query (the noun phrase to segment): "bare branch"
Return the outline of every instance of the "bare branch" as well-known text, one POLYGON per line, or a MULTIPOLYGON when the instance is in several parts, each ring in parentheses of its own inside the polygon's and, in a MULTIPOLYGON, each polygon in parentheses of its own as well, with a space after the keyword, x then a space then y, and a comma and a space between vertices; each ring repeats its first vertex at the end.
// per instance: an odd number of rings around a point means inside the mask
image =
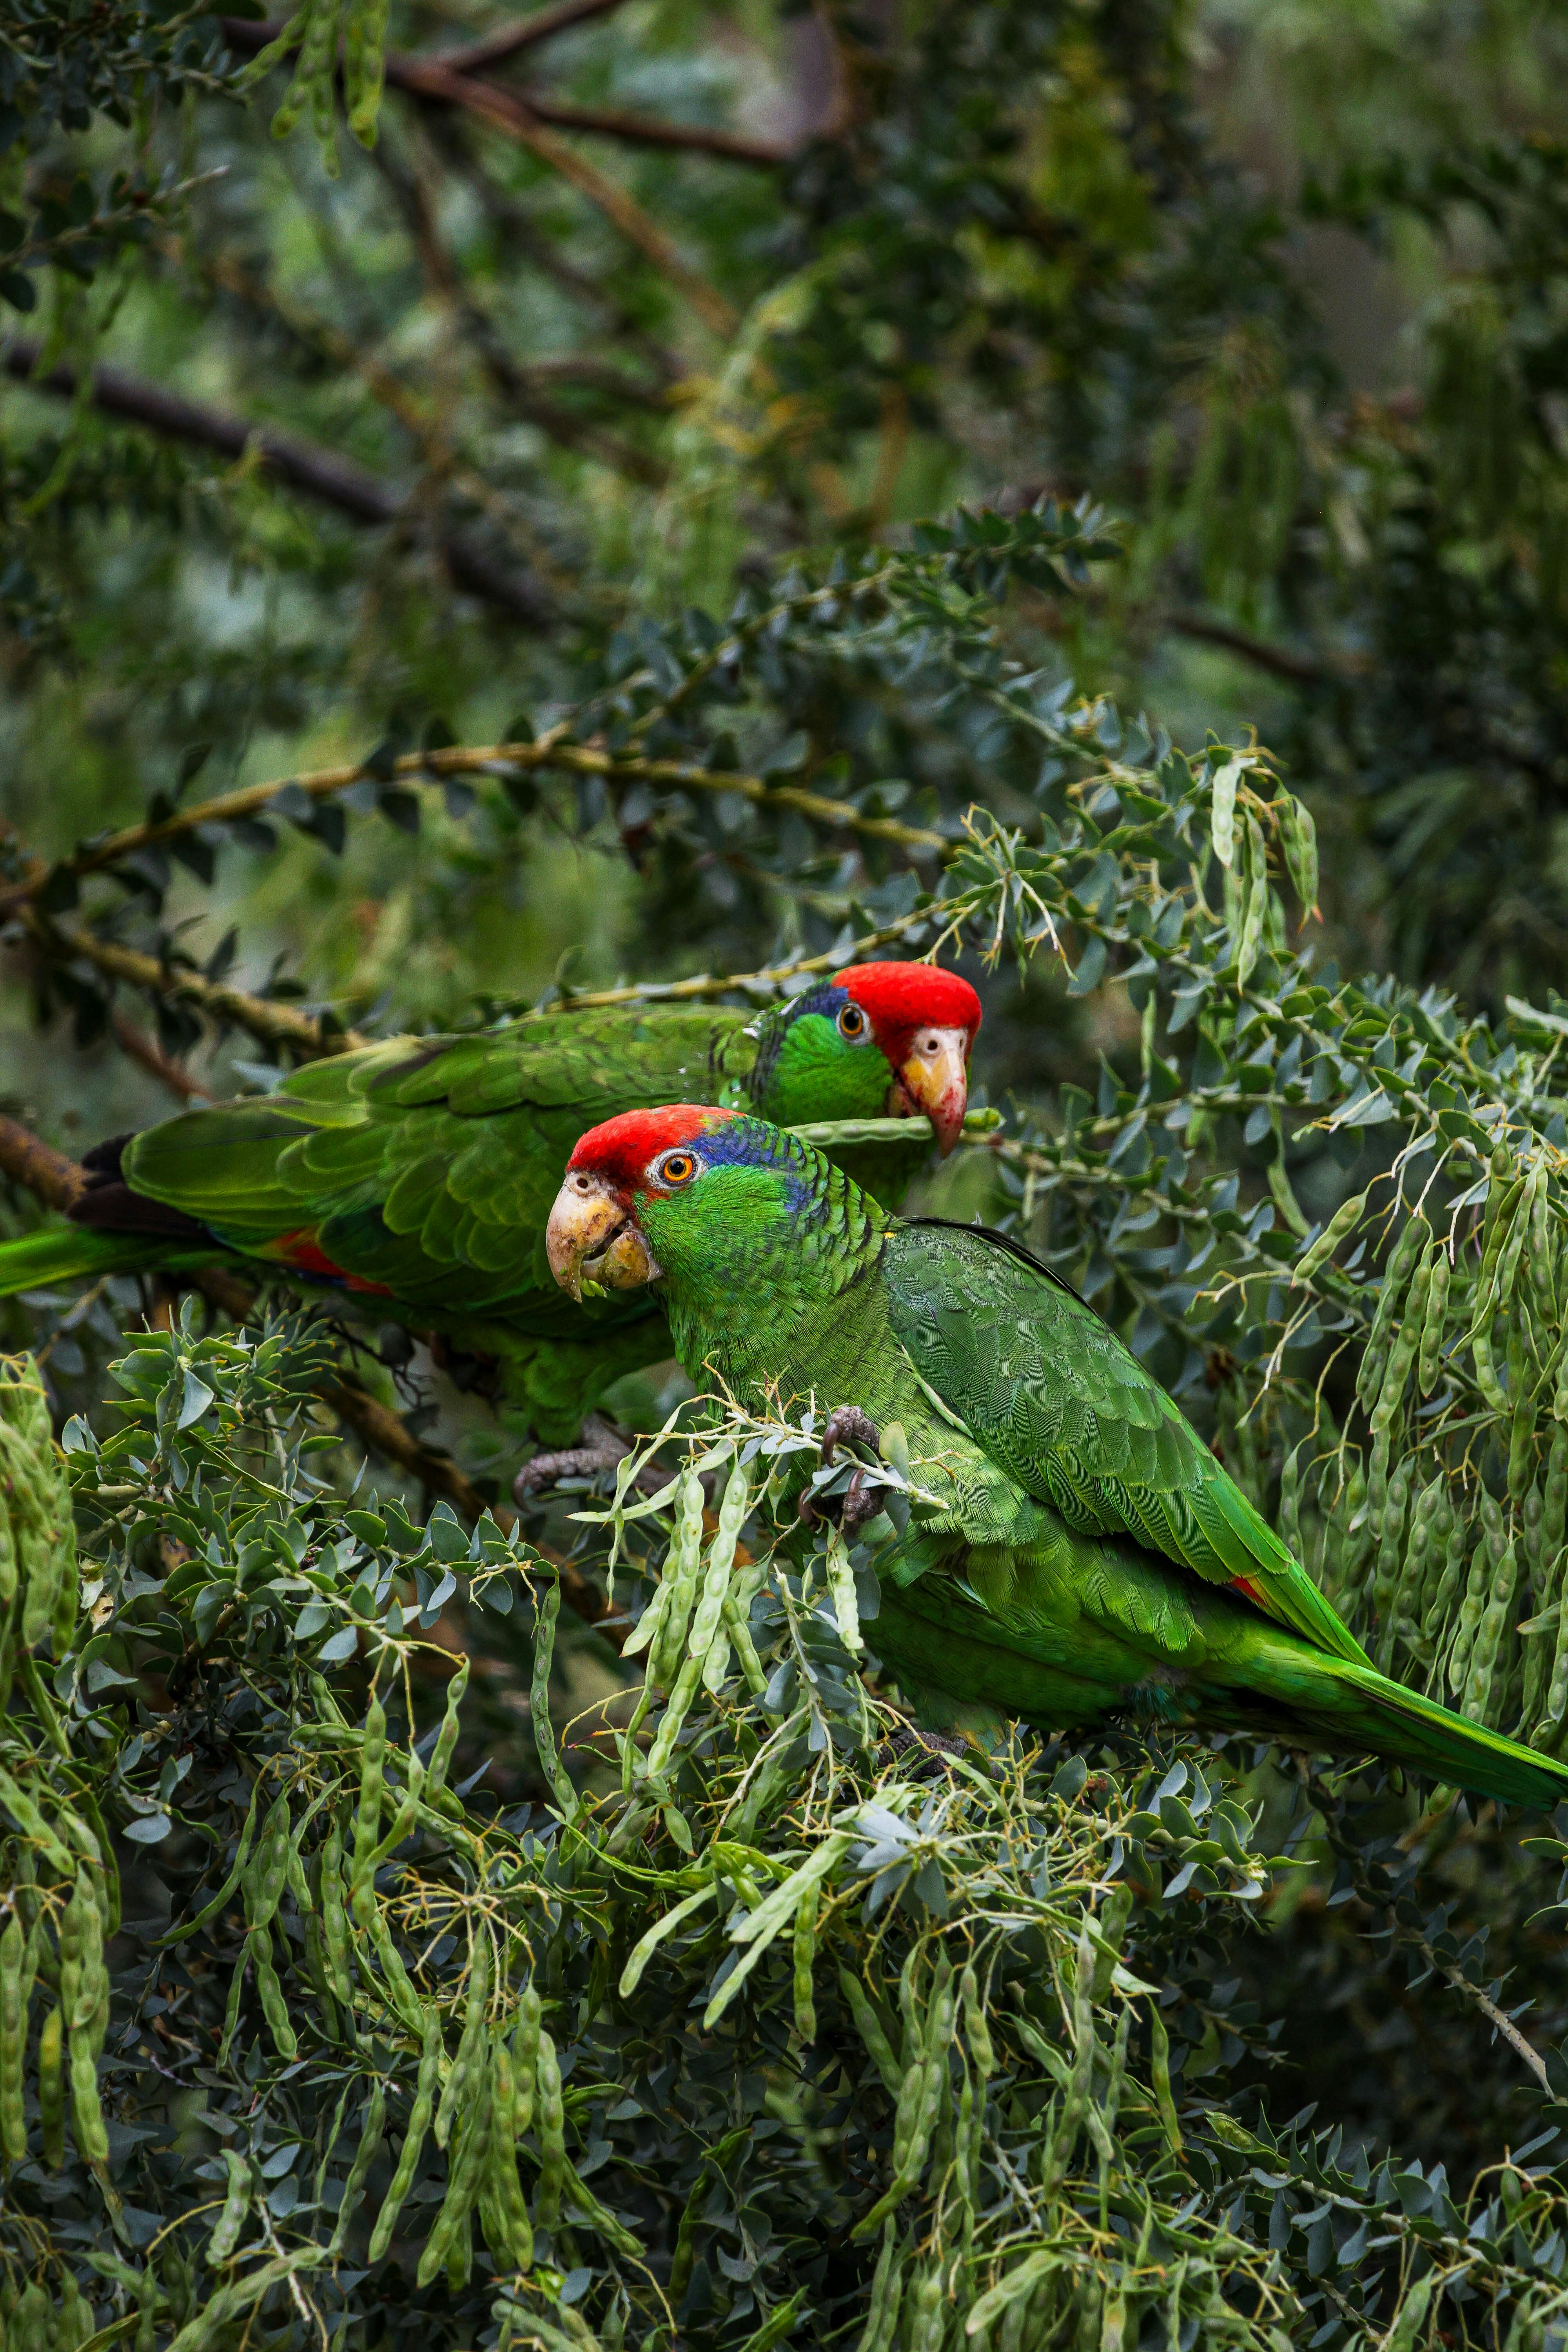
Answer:
POLYGON ((1316 659, 1272 644, 1228 624, 1184 611, 1172 611, 1157 616, 1159 625, 1190 640, 1209 644, 1233 654, 1256 667, 1294 685, 1305 686, 1323 685, 1331 681, 1333 672, 1316 659))
POLYGON ((115 1013, 110 1024, 111 1033, 121 1050, 184 1102, 210 1102, 216 1097, 199 1084, 184 1066, 164 1053, 157 1041, 121 1013, 115 1013))
POLYGON ((541 121, 557 128, 610 137, 632 144, 663 150, 705 152, 720 159, 773 168, 791 161, 795 152, 792 146, 705 126, 680 124, 620 110, 587 108, 549 99, 530 89, 526 103, 541 121))
POLYGON ((502 26, 460 48, 442 53, 441 62, 456 72, 474 74, 575 26, 611 12, 622 5, 622 0, 557 0, 557 5, 502 26))
MULTIPOLYGON (((687 299, 713 333, 729 340, 740 323, 737 312, 722 295, 684 260, 672 239, 625 188, 575 152, 521 94, 453 70, 444 60, 389 50, 384 59, 385 82, 431 104, 461 108, 526 146, 601 210, 687 299)), ((275 24, 221 18, 226 45, 239 54, 254 55, 268 44, 282 27, 275 24)))
MULTIPOLYGON (((238 461, 254 448, 270 476, 362 524, 383 527, 396 522, 405 512, 405 499, 387 484, 333 452, 211 407, 110 366, 98 365, 92 374, 92 404, 101 412, 238 461)), ((437 544, 454 583, 535 628, 544 625, 552 613, 536 583, 510 572, 464 533, 439 532, 437 544)), ((33 390, 71 399, 78 390, 76 370, 64 362, 37 377, 33 374, 42 347, 34 338, 12 337, 0 349, 0 368, 33 390)))

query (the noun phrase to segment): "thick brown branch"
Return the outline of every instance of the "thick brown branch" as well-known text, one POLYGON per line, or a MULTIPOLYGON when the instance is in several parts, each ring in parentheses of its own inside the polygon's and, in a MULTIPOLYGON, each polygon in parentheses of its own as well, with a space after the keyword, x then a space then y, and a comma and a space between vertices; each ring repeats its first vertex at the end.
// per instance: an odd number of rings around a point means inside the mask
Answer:
MULTIPOLYGON (((386 483, 333 452, 196 402, 110 366, 98 365, 92 373, 92 400, 99 411, 237 461, 254 449, 269 476, 363 525, 384 527, 398 520, 406 508, 404 497, 386 483)), ((503 567, 464 533, 440 532, 437 542, 453 583, 534 627, 544 625, 551 611, 536 584, 503 567)), ((68 398, 77 393, 77 372, 65 362, 35 378, 40 346, 34 338, 11 337, 0 352, 0 363, 10 376, 37 391, 68 398)))
POLYGON ((86 1179, 78 1162, 52 1149, 16 1120, 0 1116, 0 1171, 23 1186, 47 1207, 62 1212, 69 1208, 85 1188, 86 1179))

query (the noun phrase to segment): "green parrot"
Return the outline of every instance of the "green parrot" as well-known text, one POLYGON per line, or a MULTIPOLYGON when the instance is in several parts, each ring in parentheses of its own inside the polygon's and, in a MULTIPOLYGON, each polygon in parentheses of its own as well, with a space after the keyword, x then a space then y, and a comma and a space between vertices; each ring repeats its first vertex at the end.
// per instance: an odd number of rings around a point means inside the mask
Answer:
MULTIPOLYGON (((305 1066, 269 1094, 191 1110, 87 1155, 88 1186, 67 1224, 0 1246, 0 1297, 81 1276, 153 1269, 175 1273, 222 1263, 289 1275, 500 1363, 507 1391, 544 1444, 566 1443, 616 1379, 671 1353, 658 1305, 647 1297, 570 1305, 550 1279, 543 1226, 572 1144, 586 1125, 631 1106, 697 1097, 752 1107, 783 1124, 925 1114, 943 1152, 956 1141, 965 1113, 968 1057, 982 1012, 970 983, 931 964, 888 961, 850 967, 767 1012, 630 1006, 531 1021, 473 1035, 394 1039, 305 1066)), ((903 1182, 930 1148, 922 1125, 913 1151, 885 1154, 903 1182)))
MULTIPOLYGON (((892 1217, 810 1145, 750 1115, 680 1105, 625 1113, 580 1139, 546 1228, 550 1265, 565 1290, 653 1288, 663 1300, 679 1359, 693 1380, 718 1378, 752 1404, 760 1387, 831 1409, 824 1443, 882 1444, 911 1484, 909 1522, 873 1552, 882 1594, 875 1646, 907 1690, 1055 1728, 1131 1713, 1167 1722, 1248 1730, 1303 1748, 1378 1755, 1499 1799, 1545 1808, 1568 1792, 1568 1767, 1460 1718, 1378 1673, 1328 1602, 1165 1394, 1087 1303, 1015 1240, 980 1228, 892 1217)), ((880 1506, 850 1489, 844 1516, 880 1506)))

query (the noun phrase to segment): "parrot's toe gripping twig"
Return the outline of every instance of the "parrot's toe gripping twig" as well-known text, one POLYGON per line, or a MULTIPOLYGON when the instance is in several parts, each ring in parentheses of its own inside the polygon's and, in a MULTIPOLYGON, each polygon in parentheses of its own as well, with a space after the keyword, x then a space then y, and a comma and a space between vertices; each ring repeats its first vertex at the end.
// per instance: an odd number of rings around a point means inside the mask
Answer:
MULTIPOLYGON (((803 1494, 798 1507, 800 1517, 810 1525, 820 1517, 835 1516, 846 1539, 877 1515, 883 1506, 876 1491, 867 1491, 863 1469, 857 1468, 836 1514, 829 1504, 818 1505, 808 1493, 803 1494)), ((858 1406, 846 1405, 834 1409, 823 1431, 820 1457, 824 1466, 830 1465, 840 1444, 852 1443, 867 1448, 874 1456, 880 1453, 880 1433, 868 1415, 858 1406)))
POLYGON ((513 1496, 520 1507, 563 1478, 593 1477, 614 1468, 631 1449, 626 1440, 605 1420, 597 1413, 588 1415, 581 1435, 584 1442, 572 1448, 537 1453, 521 1467, 513 1482, 513 1496))
POLYGON ((910 1755, 914 1751, 922 1751, 934 1761, 952 1757, 962 1758, 968 1753, 967 1745, 963 1739, 907 1726, 887 1738, 879 1753, 878 1763, 881 1765, 910 1755))

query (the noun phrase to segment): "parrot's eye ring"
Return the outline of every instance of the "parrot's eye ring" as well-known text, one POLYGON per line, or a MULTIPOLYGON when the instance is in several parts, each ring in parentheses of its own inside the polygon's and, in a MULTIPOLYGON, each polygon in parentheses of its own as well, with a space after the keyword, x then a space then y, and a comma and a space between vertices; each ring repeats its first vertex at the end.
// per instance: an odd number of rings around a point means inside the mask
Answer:
POLYGON ((654 1172, 658 1181, 666 1187, 679 1188, 690 1182, 699 1171, 700 1163, 695 1154, 688 1150, 677 1150, 667 1154, 658 1164, 654 1172))
POLYGON ((846 1004, 837 1016, 837 1027, 840 1034, 848 1042, 860 1042, 868 1033, 869 1024, 867 1015, 861 1007, 852 1002, 846 1004))

